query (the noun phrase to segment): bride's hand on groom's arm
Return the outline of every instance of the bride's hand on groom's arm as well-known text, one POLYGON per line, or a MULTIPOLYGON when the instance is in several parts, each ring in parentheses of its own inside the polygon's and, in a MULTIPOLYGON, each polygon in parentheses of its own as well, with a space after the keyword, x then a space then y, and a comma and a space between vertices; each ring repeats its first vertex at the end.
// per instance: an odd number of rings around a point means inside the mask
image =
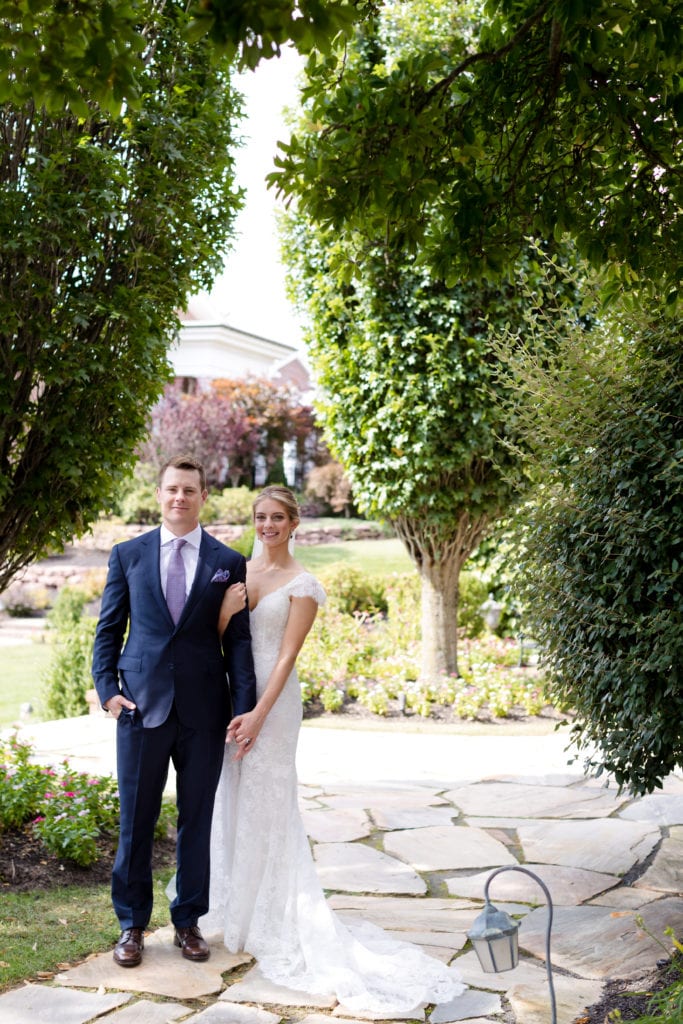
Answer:
POLYGON ((250 752, 253 747, 264 720, 256 709, 234 717, 229 724, 226 737, 226 744, 234 744, 236 749, 233 760, 240 760, 250 752))
POLYGON ((218 631, 221 638, 232 616, 242 610, 246 604, 247 598, 246 583, 239 582, 228 587, 225 592, 219 613, 218 631))

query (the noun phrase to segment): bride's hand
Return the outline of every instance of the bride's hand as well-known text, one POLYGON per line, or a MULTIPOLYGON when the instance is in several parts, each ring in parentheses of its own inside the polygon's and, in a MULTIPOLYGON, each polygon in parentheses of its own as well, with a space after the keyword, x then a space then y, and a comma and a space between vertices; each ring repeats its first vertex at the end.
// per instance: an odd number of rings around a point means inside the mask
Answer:
POLYGON ((222 636, 226 628, 231 617, 245 607, 247 598, 246 584, 241 581, 228 587, 225 592, 219 613, 218 628, 219 636, 222 636))
POLYGON ((226 737, 226 743, 235 743, 236 751, 232 759, 236 761, 241 759, 252 750, 263 723, 259 714, 255 710, 234 717, 229 724, 226 737))

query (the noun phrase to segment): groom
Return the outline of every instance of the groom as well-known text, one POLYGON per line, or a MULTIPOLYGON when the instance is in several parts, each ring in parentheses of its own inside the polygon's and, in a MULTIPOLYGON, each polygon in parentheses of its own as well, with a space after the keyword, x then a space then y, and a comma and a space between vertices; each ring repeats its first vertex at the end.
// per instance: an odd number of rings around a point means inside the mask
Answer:
POLYGON ((190 456, 173 457, 160 471, 157 492, 162 518, 162 527, 113 547, 94 644, 93 675, 101 705, 117 719, 117 771, 120 799, 120 836, 112 877, 112 901, 122 932, 112 956, 119 965, 130 968, 140 964, 153 901, 152 854, 154 830, 171 760, 175 768, 177 803, 177 894, 170 907, 176 942, 186 960, 206 961, 210 952, 196 921, 208 911, 210 833, 215 792, 222 766, 227 724, 232 716, 253 709, 256 691, 247 608, 232 616, 221 643, 217 628, 220 606, 227 586, 246 581, 246 559, 203 532, 198 517, 207 495, 204 468, 190 456))

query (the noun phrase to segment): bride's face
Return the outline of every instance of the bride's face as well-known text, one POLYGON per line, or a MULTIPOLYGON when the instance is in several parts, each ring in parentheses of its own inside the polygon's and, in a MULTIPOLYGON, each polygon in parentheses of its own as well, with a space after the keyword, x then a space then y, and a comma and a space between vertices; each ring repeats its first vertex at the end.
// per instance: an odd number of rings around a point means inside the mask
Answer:
POLYGON ((291 533, 295 528, 297 524, 292 521, 286 508, 279 502, 271 498, 264 498, 258 504, 254 512, 254 522, 256 534, 264 546, 272 549, 287 544, 291 533))

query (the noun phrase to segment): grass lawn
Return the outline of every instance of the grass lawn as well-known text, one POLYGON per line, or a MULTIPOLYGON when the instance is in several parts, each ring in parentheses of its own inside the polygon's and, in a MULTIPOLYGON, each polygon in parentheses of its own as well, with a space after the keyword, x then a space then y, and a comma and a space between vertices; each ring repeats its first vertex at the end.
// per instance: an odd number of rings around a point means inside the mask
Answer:
POLYGON ((372 575, 407 572, 415 570, 401 541, 395 538, 372 540, 358 540, 327 544, 305 545, 297 545, 295 556, 305 567, 313 573, 332 564, 344 563, 372 575))
POLYGON ((34 709, 33 720, 38 720, 41 685, 41 677, 49 662, 51 651, 50 645, 46 643, 32 643, 17 645, 0 646, 0 678, 2 682, 0 689, 0 729, 19 721, 21 704, 30 703, 34 709))
MULTIPOLYGON (((110 884, 57 888, 53 890, 15 893, 2 889, 2 916, 0 920, 0 992, 28 980, 36 981, 96 953, 112 949, 120 933, 111 905, 110 884)), ((173 871, 169 869, 154 875, 154 908, 149 929, 166 926, 170 921, 165 888, 173 871)))

